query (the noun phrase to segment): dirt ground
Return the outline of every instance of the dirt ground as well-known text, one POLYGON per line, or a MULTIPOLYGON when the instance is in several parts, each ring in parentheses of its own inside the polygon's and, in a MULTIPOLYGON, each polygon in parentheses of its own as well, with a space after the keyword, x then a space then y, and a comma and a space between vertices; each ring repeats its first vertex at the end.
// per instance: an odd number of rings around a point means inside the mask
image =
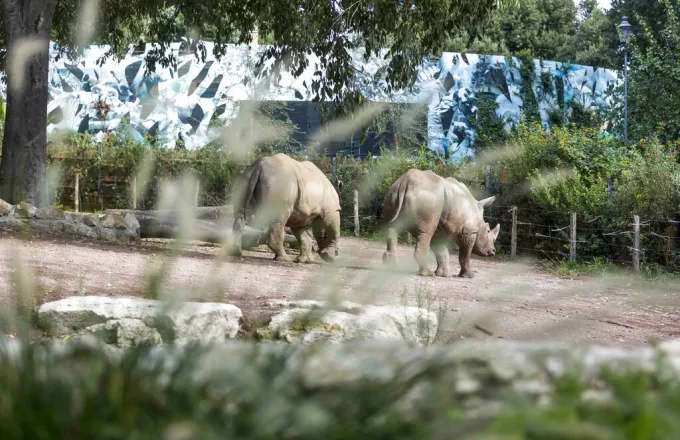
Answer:
MULTIPOLYGON (((633 276, 560 278, 537 269, 532 261, 512 262, 500 257, 477 258, 473 261, 474 279, 444 278, 426 278, 415 275, 416 266, 412 256, 413 248, 402 244, 398 249, 399 267, 390 273, 382 268, 383 243, 347 237, 341 239, 340 255, 336 264, 328 265, 320 261, 307 265, 275 262, 266 246, 245 253, 242 259, 224 258, 218 246, 199 244, 186 245, 179 256, 171 258, 170 241, 146 240, 140 245, 119 245, 57 239, 30 239, 0 231, 0 302, 7 303, 12 299, 12 276, 16 269, 15 258, 19 257, 37 286, 37 302, 41 303, 73 295, 142 296, 147 292, 152 274, 157 273, 164 261, 168 263, 164 285, 192 300, 229 302, 242 308, 244 316, 262 318, 260 304, 269 299, 327 299, 331 296, 345 300, 384 305, 416 305, 419 301, 429 302, 428 308, 444 317, 438 339, 444 343, 467 338, 499 338, 522 340, 594 343, 618 346, 639 346, 655 339, 661 340, 680 337, 680 290, 677 285, 645 282, 633 276)), ((456 255, 451 255, 452 271, 459 271, 456 255)))

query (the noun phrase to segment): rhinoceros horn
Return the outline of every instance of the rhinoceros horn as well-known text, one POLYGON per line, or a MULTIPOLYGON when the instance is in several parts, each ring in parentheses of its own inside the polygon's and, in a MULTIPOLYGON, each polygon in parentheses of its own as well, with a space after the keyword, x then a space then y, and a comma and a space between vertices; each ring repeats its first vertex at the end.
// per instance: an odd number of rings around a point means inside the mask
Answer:
POLYGON ((483 208, 492 204, 493 204, 496 198, 496 196, 492 196, 478 201, 478 206, 481 208, 483 208))

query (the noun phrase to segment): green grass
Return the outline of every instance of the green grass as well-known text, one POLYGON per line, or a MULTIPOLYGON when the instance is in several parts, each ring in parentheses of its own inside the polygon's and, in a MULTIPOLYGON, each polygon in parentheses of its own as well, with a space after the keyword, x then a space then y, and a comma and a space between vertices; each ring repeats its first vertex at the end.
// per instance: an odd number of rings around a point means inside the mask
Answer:
POLYGON ((559 276, 600 275, 617 272, 620 268, 600 257, 597 257, 591 260, 574 262, 559 260, 539 260, 538 267, 546 271, 559 276))

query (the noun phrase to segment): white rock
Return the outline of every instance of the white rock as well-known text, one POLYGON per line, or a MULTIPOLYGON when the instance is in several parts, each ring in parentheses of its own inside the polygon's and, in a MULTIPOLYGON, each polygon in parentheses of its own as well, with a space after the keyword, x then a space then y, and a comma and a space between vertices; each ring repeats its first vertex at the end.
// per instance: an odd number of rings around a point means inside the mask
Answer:
POLYGON ((15 212, 16 217, 29 218, 35 217, 37 211, 36 207, 26 202, 20 202, 16 207, 15 212))
POLYGON ((123 216, 116 214, 110 213, 112 214, 107 214, 101 218, 101 223, 104 227, 108 228, 121 229, 128 229, 129 227, 127 220, 123 216))
POLYGON ((113 344, 119 347, 130 347, 144 345, 157 345, 162 343, 162 339, 160 334, 157 330, 146 325, 144 321, 137 319, 126 318, 117 320, 111 320, 103 324, 99 324, 85 328, 85 332, 94 334, 106 343, 113 344))
POLYGON ((10 215, 12 213, 13 209, 13 205, 10 204, 1 199, 0 200, 0 216, 10 215))
POLYGON ((113 321, 128 322, 122 320, 129 319, 138 320, 147 326, 157 329, 159 333, 165 337, 172 335, 176 343, 186 343, 194 341, 207 342, 219 342, 234 338, 239 331, 242 314, 240 309, 230 304, 214 303, 181 303, 171 307, 160 301, 130 297, 75 296, 44 304, 38 309, 38 322, 40 326, 55 335, 78 333, 94 325, 107 323, 113 321))
POLYGON ((267 339, 277 338, 290 342, 310 343, 321 340, 334 343, 357 339, 369 339, 405 341, 419 345, 430 345, 434 340, 437 332, 438 322, 436 314, 426 310, 413 307, 366 306, 354 303, 344 302, 328 311, 322 308, 329 307, 325 303, 316 301, 296 301, 288 303, 284 301, 267 303, 284 309, 273 316, 266 328, 258 330, 260 337, 267 339))
POLYGON ((52 206, 50 207, 42 208, 38 208, 35 215, 36 219, 43 219, 62 220, 66 218, 65 213, 58 208, 52 206))
POLYGON ((134 214, 128 212, 124 215, 124 219, 127 224, 128 228, 135 232, 138 232, 140 228, 140 225, 134 214))
POLYGON ((93 227, 102 227, 101 221, 99 215, 95 214, 87 214, 82 216, 82 221, 85 225, 93 227))
POLYGON ((221 342, 235 337, 239 331, 242 314, 241 310, 235 306, 229 304, 215 303, 193 303, 183 303, 179 308, 170 311, 167 315, 174 324, 175 342, 180 343, 187 343, 192 341, 213 342, 221 342))

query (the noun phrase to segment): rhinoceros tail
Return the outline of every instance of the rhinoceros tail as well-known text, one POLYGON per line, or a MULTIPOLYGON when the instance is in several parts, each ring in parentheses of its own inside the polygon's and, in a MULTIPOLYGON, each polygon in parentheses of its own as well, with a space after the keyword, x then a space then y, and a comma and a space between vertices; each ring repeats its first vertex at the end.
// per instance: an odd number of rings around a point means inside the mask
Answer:
POLYGON ((235 213, 245 216, 246 214, 247 208, 253 196, 259 180, 260 176, 260 171, 261 167, 255 166, 248 180, 247 187, 243 189, 240 200, 238 200, 234 207, 238 209, 235 213))
POLYGON ((400 214, 403 204, 406 192, 408 188, 408 184, 405 185, 401 184, 398 189, 397 195, 397 199, 398 203, 394 214, 387 224, 390 224, 396 221, 400 214))

